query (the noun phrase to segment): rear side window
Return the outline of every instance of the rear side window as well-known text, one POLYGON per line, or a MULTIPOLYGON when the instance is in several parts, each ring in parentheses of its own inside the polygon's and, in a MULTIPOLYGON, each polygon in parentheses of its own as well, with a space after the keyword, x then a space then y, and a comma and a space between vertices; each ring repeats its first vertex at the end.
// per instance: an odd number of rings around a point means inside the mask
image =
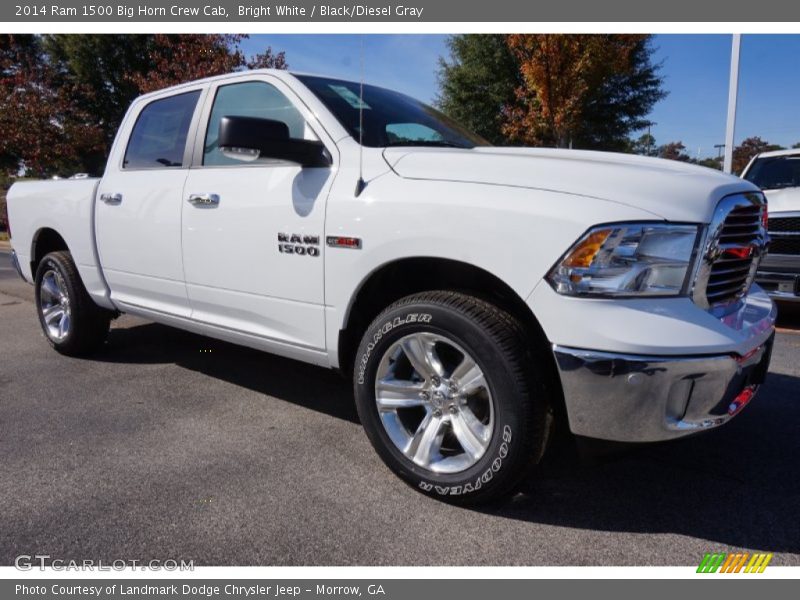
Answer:
POLYGON ((142 110, 139 115, 130 137, 123 162, 123 168, 130 169, 174 168, 182 167, 188 133, 193 114, 201 91, 194 91, 153 101, 142 110))

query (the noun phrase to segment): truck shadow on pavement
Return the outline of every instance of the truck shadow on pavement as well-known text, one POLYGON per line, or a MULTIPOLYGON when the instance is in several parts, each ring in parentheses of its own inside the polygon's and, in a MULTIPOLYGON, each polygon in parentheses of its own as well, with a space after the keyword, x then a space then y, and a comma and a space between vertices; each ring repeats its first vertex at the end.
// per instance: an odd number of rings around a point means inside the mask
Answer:
MULTIPOLYGON (((797 401, 800 378, 772 373, 756 400, 738 418, 719 430, 668 443, 629 447, 589 463, 571 457, 548 459, 515 497, 501 504, 474 510, 502 518, 596 531, 680 534, 709 541, 709 551, 720 550, 719 545, 784 553, 800 553, 800 405, 797 401)), ((358 423, 350 383, 331 371, 154 324, 113 329, 108 346, 93 360, 133 364, 155 364, 170 363, 352 423, 358 423)))
POLYGON ((91 358, 97 361, 132 364, 172 364, 319 412, 354 423, 360 423, 353 401, 351 384, 335 372, 315 366, 153 323, 125 328, 112 329, 108 343, 103 350, 91 358))

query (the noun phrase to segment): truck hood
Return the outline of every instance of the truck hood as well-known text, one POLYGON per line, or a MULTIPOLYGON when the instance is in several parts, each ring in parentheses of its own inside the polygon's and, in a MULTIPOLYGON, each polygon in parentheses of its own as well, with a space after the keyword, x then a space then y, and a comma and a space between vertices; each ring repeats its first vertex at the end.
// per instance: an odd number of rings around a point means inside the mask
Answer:
POLYGON ((764 192, 768 200, 768 209, 770 213, 787 212, 800 212, 800 187, 787 188, 772 190, 767 190, 764 192))
POLYGON ((468 149, 398 147, 385 149, 384 156, 389 165, 401 178, 446 181, 539 189, 579 195, 627 205, 646 211, 662 219, 689 222, 710 222, 716 203, 724 196, 740 191, 759 191, 753 184, 718 171, 681 162, 623 154, 588 151, 528 148, 480 147, 468 149))

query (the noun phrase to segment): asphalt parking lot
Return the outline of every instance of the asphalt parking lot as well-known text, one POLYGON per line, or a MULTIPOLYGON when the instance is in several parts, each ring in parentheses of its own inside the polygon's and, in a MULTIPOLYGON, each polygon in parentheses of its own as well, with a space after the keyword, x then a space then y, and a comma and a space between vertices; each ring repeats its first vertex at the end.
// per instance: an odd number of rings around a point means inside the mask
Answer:
POLYGON ((208 565, 697 565, 704 552, 742 549, 775 552, 772 565, 800 565, 800 309, 782 316, 769 380, 753 404, 725 428, 678 442, 641 447, 586 464, 572 460, 552 461, 508 503, 479 510, 452 507, 421 496, 394 477, 377 458, 360 429, 347 382, 324 370, 127 317, 116 320, 105 352, 89 360, 67 359, 50 350, 39 329, 32 303, 32 290, 9 269, 7 252, 0 254, 0 564, 9 565, 20 554, 45 554, 64 559, 185 559, 208 565))

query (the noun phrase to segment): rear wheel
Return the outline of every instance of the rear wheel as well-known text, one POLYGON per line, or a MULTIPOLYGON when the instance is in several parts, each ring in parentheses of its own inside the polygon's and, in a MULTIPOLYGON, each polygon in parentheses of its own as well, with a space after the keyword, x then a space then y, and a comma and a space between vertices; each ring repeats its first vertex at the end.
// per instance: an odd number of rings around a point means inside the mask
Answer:
POLYGON ((359 349, 354 377, 357 407, 367 435, 385 463, 404 480, 422 492, 452 502, 471 504, 489 501, 510 493, 544 453, 548 429, 550 400, 531 362, 521 327, 509 314, 479 299, 459 293, 442 291, 419 294, 402 299, 385 310, 367 329, 359 349))
POLYGON ((62 354, 75 356, 86 354, 95 350, 105 342, 108 332, 111 313, 97 306, 89 296, 81 280, 69 251, 58 251, 46 255, 41 261, 36 271, 35 284, 35 298, 38 317, 45 336, 53 347, 62 354))

